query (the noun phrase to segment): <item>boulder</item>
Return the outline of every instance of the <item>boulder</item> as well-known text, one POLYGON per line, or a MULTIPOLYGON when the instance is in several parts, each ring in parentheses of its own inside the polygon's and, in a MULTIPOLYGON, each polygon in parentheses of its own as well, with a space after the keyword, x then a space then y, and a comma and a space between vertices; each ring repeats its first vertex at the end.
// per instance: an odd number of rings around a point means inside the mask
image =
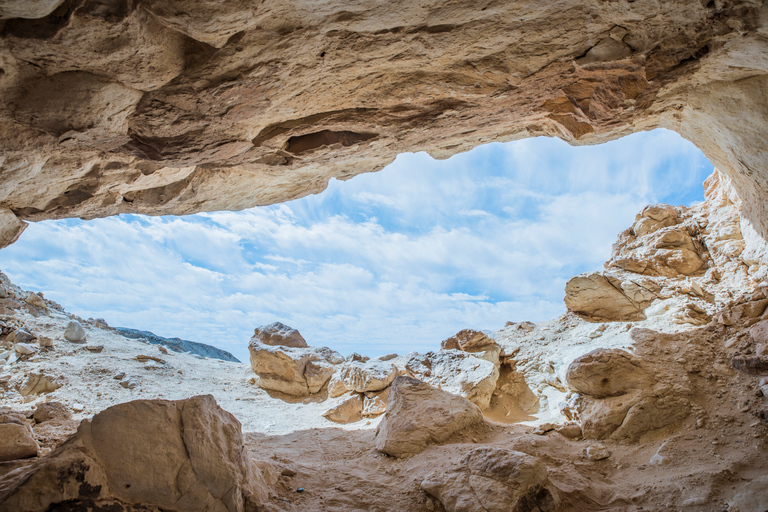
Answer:
MULTIPOLYGON (((33 437, 32 431, 28 424, 19 418, 8 414, 4 414, 0 416, 0 462, 33 457, 37 456, 39 448, 38 444, 33 437)), ((2 500, 0 497, 0 504, 2 500)))
POLYGON ((362 419, 363 403, 363 399, 361 395, 357 394, 353 394, 351 396, 336 406, 323 413, 323 416, 329 420, 338 423, 345 424, 359 421, 362 419))
POLYGON ((19 393, 23 396, 26 396, 52 392, 61 387, 61 384, 48 375, 32 372, 34 373, 29 373, 26 379, 19 389, 19 393))
POLYGON ((453 349, 412 355, 406 363, 405 370, 408 375, 421 380, 443 390, 466 398, 476 404, 482 409, 488 408, 499 376, 499 371, 494 363, 474 356, 468 353, 453 349))
POLYGON ((597 349, 575 359, 569 366, 566 373, 566 382, 573 391, 597 398, 602 398, 622 395, 637 389, 645 389, 651 386, 653 381, 649 373, 643 368, 639 359, 626 351, 617 349, 597 349))
POLYGON ((391 363, 373 360, 368 362, 348 361, 341 365, 329 382, 329 396, 334 397, 340 396, 348 391, 352 391, 360 393, 383 390, 390 385, 398 374, 397 368, 391 363))
POLYGON ((389 403, 387 412, 377 428, 374 436, 376 449, 393 457, 406 457, 420 452, 432 443, 442 443, 461 430, 482 423, 483 417, 480 408, 467 399, 439 389, 412 377, 397 376, 389 391, 389 403))
POLYGON ((257 341, 266 345, 273 346, 278 346, 302 348, 308 347, 306 342, 299 332, 299 331, 279 322, 274 323, 256 328, 251 341, 257 341))
POLYGON ((38 337, 24 328, 21 328, 16 330, 13 334, 13 343, 30 343, 38 337))
MULTIPOLYGON (((567 308, 574 313, 578 313, 596 321, 631 321, 646 320, 643 310, 651 303, 648 301, 638 302, 629 297, 622 288, 622 280, 608 273, 596 272, 589 272, 571 278, 567 283, 565 289, 565 303, 567 308)), ((632 295, 636 296, 635 286, 630 286, 632 295)))
POLYGON ((78 321, 73 320, 68 323, 64 333, 64 338, 69 341, 78 343, 82 342, 86 339, 86 335, 85 331, 82 326, 78 321))
POLYGON ((71 419, 72 415, 68 408, 63 403, 55 401, 48 402, 44 402, 39 404, 33 413, 33 417, 36 422, 40 423, 51 420, 66 420, 71 419))
POLYGON ((82 422, 75 435, 49 455, 19 471, 9 473, 0 479, 0 501, 6 510, 33 511, 56 510, 166 510, 239 512, 256 509, 267 499, 267 487, 262 474, 248 456, 244 447, 240 424, 234 416, 219 407, 211 395, 176 401, 158 400, 139 400, 113 406, 82 422))
POLYGON ((264 389, 300 397, 319 392, 331 377, 334 371, 334 365, 344 361, 343 356, 325 347, 317 348, 303 348, 266 345, 253 338, 249 344, 251 367, 258 376, 258 385, 264 389))
POLYGON ((446 350, 454 349, 473 354, 480 358, 485 359, 493 363, 498 367, 500 365, 499 356, 501 349, 497 342, 489 337, 483 332, 469 329, 466 329, 459 332, 455 335, 441 342, 441 349, 446 350))
POLYGON ((48 309, 46 304, 41 296, 33 292, 27 292, 24 295, 24 301, 29 305, 43 309, 48 309))
POLYGON ((447 512, 473 512, 480 511, 493 512, 526 511, 538 510, 542 512, 554 511, 560 503, 557 490, 548 480, 548 473, 546 467, 538 459, 520 452, 487 446, 469 448, 462 458, 448 467, 432 473, 421 482, 421 488, 426 492, 440 501, 447 512))

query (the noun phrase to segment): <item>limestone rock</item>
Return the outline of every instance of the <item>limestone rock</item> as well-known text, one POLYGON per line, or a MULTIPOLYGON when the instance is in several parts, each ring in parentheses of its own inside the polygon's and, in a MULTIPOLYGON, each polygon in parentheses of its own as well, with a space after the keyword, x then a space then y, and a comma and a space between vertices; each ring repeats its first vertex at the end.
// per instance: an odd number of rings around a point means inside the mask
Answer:
POLYGON ((9 510, 43 511, 63 506, 70 508, 111 508, 182 510, 193 512, 216 511, 239 512, 255 509, 267 499, 267 488, 263 476, 248 456, 244 448, 240 424, 232 415, 218 407, 211 395, 176 401, 156 400, 139 400, 113 406, 82 422, 75 436, 46 457, 20 471, 9 473, 0 479, 0 501, 9 510))
POLYGON ((38 454, 39 446, 33 437, 31 429, 27 424, 19 421, 8 421, 2 422, 3 418, 0 418, 0 462, 34 457, 38 454))
POLYGON ((21 355, 29 355, 34 354, 37 350, 36 346, 26 343, 18 343, 13 346, 16 352, 21 355))
POLYGON ((426 383, 407 376, 398 376, 390 388, 388 410, 375 432, 375 448, 394 457, 405 457, 421 452, 430 444, 444 442, 457 432, 468 427, 481 423, 483 419, 480 409, 474 404, 464 398, 436 388, 426 383))
MULTIPOLYGON (((564 301, 569 310, 597 321, 631 321, 642 320, 646 318, 643 311, 651 302, 646 299, 639 302, 629 297, 624 289, 621 279, 607 272, 588 272, 572 278, 566 284, 564 301)), ((633 284, 627 286, 631 291, 632 295, 636 295, 633 284)))
POLYGON ((645 389, 651 386, 653 382, 652 378, 642 366, 639 360, 626 351, 617 349, 597 349, 576 359, 569 365, 566 375, 566 381, 571 389, 580 393, 598 398, 602 398, 622 395, 638 389, 645 389))
POLYGON ((13 334, 13 339, 14 343, 30 343, 36 339, 36 335, 32 334, 25 328, 21 328, 16 330, 13 334))
MULTIPOLYGON (((6 208, 0 208, 0 249, 12 244, 19 238, 28 225, 27 223, 19 219, 13 212, 6 208)), ((2 18, 2 7, 0 7, 0 18, 2 18)))
POLYGON ((758 477, 751 481, 740 487, 736 493, 728 502, 728 512, 753 512, 768 510, 768 476, 764 475, 758 477))
POLYGON ((349 361, 342 364, 330 380, 329 385, 329 396, 336 397, 348 391, 352 391, 360 393, 374 391, 381 391, 390 385, 398 374, 397 368, 391 363, 373 360, 366 362, 349 361))
POLYGON ((356 353, 352 353, 345 359, 348 361, 355 361, 364 363, 370 360, 370 358, 366 356, 356 353))
POLYGON ((46 304, 41 296, 33 292, 27 292, 24 297, 24 301, 28 304, 42 309, 48 309, 46 304))
POLYGON ((163 0, 72 5, 55 0, 36 1, 6 0, 0 9, 3 20, 0 87, 5 105, 0 123, 0 186, 5 215, 28 220, 69 217, 91 218, 122 213, 180 214, 272 204, 322 190, 329 180, 381 169, 401 153, 422 149, 441 159, 489 141, 540 135, 556 136, 575 144, 594 144, 660 126, 674 129, 699 146, 713 163, 732 177, 745 202, 743 210, 759 236, 768 233, 765 194, 768 183, 765 159, 765 21, 759 2, 712 3, 695 0, 627 6, 623 3, 589 4, 568 0, 551 10, 547 5, 494 2, 479 12, 468 6, 445 9, 441 2, 350 4, 336 1, 322 6, 275 2, 257 6, 244 0, 227 2, 163 0))
POLYGON ((609 449, 604 445, 600 443, 590 444, 585 450, 585 454, 588 459, 592 461, 598 461, 606 459, 610 457, 611 453, 609 449))
POLYGON ((465 397, 483 409, 488 407, 499 376, 499 371, 494 363, 458 350, 451 349, 412 355, 406 363, 405 368, 408 375, 424 381, 431 385, 454 394, 465 397))
POLYGON ((86 337, 85 331, 81 324, 77 321, 73 320, 68 323, 64 333, 64 338, 69 341, 79 343, 85 341, 86 337))
POLYGON ((431 474, 421 482, 421 488, 441 502, 447 512, 473 512, 481 510, 489 512, 506 512, 512 510, 538 510, 546 512, 555 510, 560 503, 556 488, 549 482, 547 469, 538 459, 520 452, 493 447, 472 447, 460 460, 447 468, 431 474))
POLYGON ((388 400, 389 388, 377 393, 373 392, 365 393, 365 397, 363 400, 363 408, 362 413, 363 417, 369 418, 376 417, 386 412, 388 404, 388 400))
POLYGON ((336 406, 323 413, 323 416, 334 422, 344 424, 360 421, 362 418, 363 404, 363 398, 358 394, 353 394, 351 396, 336 406))
POLYGON ((441 342, 441 349, 445 350, 450 349, 455 349, 474 354, 476 356, 494 363, 497 367, 500 365, 499 356, 501 352, 501 347, 492 339, 482 332, 469 329, 466 329, 459 332, 455 335, 441 342))
POLYGON ((270 346, 274 346, 295 347, 304 348, 308 347, 307 343, 297 330, 279 322, 276 322, 271 324, 259 327, 255 329, 254 334, 250 341, 257 341, 270 346))
POLYGON ((31 372, 28 375, 26 379, 19 389, 19 393, 23 396, 26 396, 52 392, 62 386, 54 379, 44 374, 31 372))
POLYGON ((71 418, 71 414, 67 407, 63 403, 54 401, 39 403, 33 414, 34 420, 38 423, 42 423, 51 420, 66 420, 71 418))
POLYGON ((301 348, 266 345, 253 338, 249 344, 251 367, 258 376, 258 385, 264 389, 283 393, 293 396, 305 396, 311 393, 318 393, 330 378, 334 370, 333 365, 343 361, 343 356, 325 347, 319 348, 301 348))

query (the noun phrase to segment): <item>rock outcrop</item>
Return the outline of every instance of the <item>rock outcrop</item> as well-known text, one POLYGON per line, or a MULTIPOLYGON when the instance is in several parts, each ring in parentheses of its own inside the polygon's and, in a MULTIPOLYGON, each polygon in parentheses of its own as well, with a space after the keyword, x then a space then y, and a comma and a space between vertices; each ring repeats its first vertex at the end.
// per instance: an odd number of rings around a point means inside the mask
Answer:
POLYGON ((131 509, 242 512, 256 508, 266 500, 268 491, 262 473, 245 454, 240 424, 231 414, 221 409, 210 394, 177 401, 155 400, 139 400, 114 406, 81 423, 76 435, 47 456, 24 468, 0 477, 0 501, 4 510, 32 512, 51 510, 118 510, 131 509))
MULTIPOLYGON (((35 441, 31 428, 22 415, 9 412, 0 411, 0 462, 22 459, 37 456, 39 449, 39 444, 35 441)), ((0 499, 0 509, 2 506, 2 499, 0 499)))
POLYGON ((484 417, 477 406, 464 398, 433 387, 426 383, 410 377, 401 376, 396 378, 389 391, 389 408, 375 432, 375 445, 377 450, 395 457, 406 457, 420 452, 431 444, 444 442, 457 432, 482 422, 484 417))
POLYGON ((548 480, 547 468, 538 460, 524 453, 492 447, 472 447, 460 460, 449 467, 433 473, 420 483, 422 489, 439 500, 447 512, 475 512, 480 510, 489 512, 528 511, 539 510, 543 512, 555 511, 560 503, 556 488, 548 480))
POLYGON ((322 190, 331 177, 342 179, 382 168, 401 152, 425 151, 441 159, 483 143, 541 135, 556 136, 577 144, 593 144, 659 126, 676 130, 699 146, 711 161, 732 178, 744 202, 744 216, 760 236, 768 235, 768 165, 765 160, 766 79, 765 5, 753 1, 624 3, 566 0, 555 3, 522 4, 496 1, 481 6, 468 2, 446 8, 442 2, 355 4, 331 1, 318 10, 314 4, 270 0, 256 7, 248 3, 154 1, 108 3, 71 1, 3 2, 0 47, 2 107, 0 111, 0 236, 4 246, 20 235, 24 220, 75 217, 89 218, 126 213, 175 214, 242 208, 288 200, 322 190))
POLYGON ((299 331, 279 322, 274 323, 256 328, 251 339, 262 343, 266 345, 304 348, 308 347, 306 342, 299 332, 299 331))
POLYGON ((115 330, 127 338, 143 340, 151 344, 167 348, 176 352, 185 352, 226 361, 237 362, 241 362, 229 352, 214 346, 206 344, 178 338, 166 338, 147 331, 121 327, 116 327, 115 330))

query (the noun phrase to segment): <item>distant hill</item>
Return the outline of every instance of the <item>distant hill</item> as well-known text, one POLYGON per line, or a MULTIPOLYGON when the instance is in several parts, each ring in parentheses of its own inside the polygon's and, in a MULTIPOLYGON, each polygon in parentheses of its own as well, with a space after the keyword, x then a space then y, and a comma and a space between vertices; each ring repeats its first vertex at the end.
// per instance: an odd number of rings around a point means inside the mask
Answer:
POLYGON ((127 338, 138 339, 144 339, 151 344, 164 346, 176 352, 185 352, 216 359, 233 362, 241 362, 230 353, 210 345, 182 339, 178 338, 165 338, 148 331, 143 331, 135 329, 120 327, 115 327, 116 331, 127 338))

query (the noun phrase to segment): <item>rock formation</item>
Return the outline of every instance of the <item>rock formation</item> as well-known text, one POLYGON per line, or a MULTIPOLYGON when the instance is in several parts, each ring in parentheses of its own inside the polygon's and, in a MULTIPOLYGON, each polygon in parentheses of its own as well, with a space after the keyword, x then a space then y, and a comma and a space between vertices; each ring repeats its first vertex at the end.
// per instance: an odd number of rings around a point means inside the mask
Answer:
POLYGON ((27 512, 68 509, 99 510, 165 510, 242 512, 253 509, 267 499, 268 490, 261 472, 245 454, 240 424, 231 414, 221 409, 211 395, 176 401, 140 400, 114 406, 81 423, 75 436, 45 457, 0 479, 0 510, 27 512))
POLYGON ((90 218, 124 213, 179 214, 270 204, 321 191, 331 177, 345 180, 356 174, 378 170, 403 152, 426 151, 441 159, 483 143, 541 135, 556 136, 575 144, 594 144, 655 127, 671 128, 696 144, 731 179, 742 200, 744 221, 762 238, 768 234, 766 139, 766 7, 757 0, 650 2, 559 1, 529 4, 502 2, 445 4, 441 2, 358 4, 331 2, 322 5, 271 0, 261 4, 146 0, 138 2, 96 2, 81 0, 26 2, 8 0, 0 4, 0 135, 0 236, 4 246, 19 236, 26 220, 74 217, 90 218))

